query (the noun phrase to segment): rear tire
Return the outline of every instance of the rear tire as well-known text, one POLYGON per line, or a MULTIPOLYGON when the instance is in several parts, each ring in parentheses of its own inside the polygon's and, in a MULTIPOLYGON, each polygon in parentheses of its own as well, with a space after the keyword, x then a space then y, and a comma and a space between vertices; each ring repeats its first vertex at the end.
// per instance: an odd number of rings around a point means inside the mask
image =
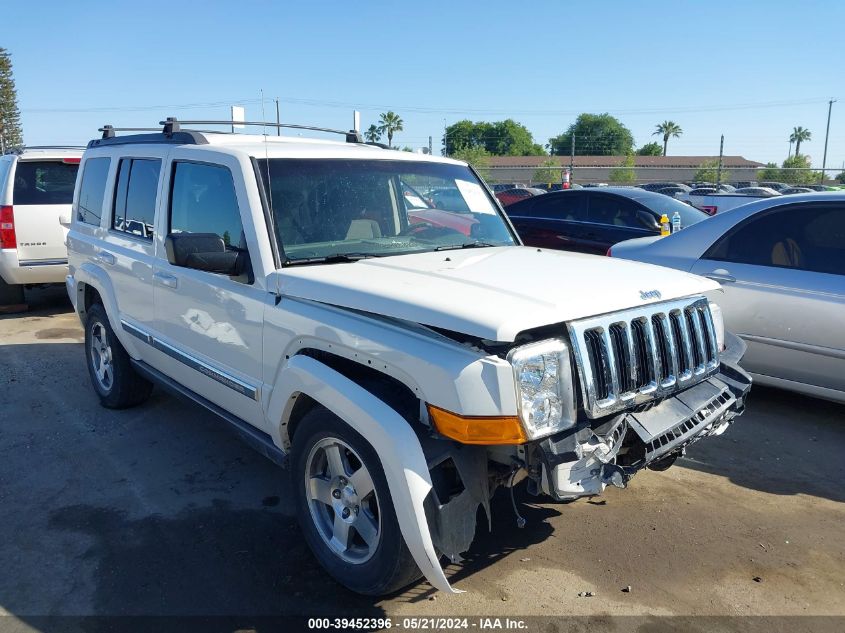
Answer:
POLYGON ((319 562, 334 579, 355 593, 377 596, 395 592, 420 578, 421 574, 401 534, 384 472, 375 450, 364 438, 336 416, 321 406, 307 412, 299 424, 293 441, 290 470, 299 521, 307 543, 319 562))
POLYGON ((98 395, 102 406, 113 409, 120 409, 135 406, 145 401, 150 395, 153 385, 137 373, 131 363, 130 358, 112 330, 104 308, 101 304, 94 304, 87 311, 85 330, 85 348, 86 362, 94 388, 98 395))
POLYGON ((24 296, 24 289, 23 285, 8 284, 0 277, 0 306, 20 306, 25 307, 24 296))

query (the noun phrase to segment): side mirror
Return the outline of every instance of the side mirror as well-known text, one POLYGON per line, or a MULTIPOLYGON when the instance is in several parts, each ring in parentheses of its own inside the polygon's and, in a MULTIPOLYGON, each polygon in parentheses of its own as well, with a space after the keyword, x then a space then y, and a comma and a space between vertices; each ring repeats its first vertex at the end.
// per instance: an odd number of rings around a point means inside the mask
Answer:
POLYGON ((211 233, 172 233, 165 238, 165 248, 168 262, 176 266, 235 276, 242 274, 245 269, 246 254, 235 250, 227 251, 223 240, 219 235, 211 233))

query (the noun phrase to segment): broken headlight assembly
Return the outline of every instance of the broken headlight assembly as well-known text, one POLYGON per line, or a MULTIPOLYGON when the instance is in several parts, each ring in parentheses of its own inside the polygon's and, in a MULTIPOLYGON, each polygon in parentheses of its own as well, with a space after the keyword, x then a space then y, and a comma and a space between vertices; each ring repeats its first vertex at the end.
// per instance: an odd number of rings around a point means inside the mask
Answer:
POLYGON ((529 441, 538 439, 572 427, 576 422, 575 396, 569 346, 563 339, 551 339, 528 344, 512 349, 507 357, 513 369, 519 417, 529 441))

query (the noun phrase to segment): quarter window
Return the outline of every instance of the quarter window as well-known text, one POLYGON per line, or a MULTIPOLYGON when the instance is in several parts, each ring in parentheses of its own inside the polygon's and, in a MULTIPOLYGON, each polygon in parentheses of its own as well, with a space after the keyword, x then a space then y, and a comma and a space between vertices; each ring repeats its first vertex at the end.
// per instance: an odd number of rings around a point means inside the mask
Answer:
POLYGON ((112 228, 141 238, 152 239, 154 232, 155 207, 161 166, 161 159, 133 159, 120 160, 114 204, 114 214, 112 228))
POLYGON ((84 164, 77 209, 77 220, 84 223, 99 226, 101 222, 101 217, 110 163, 110 158, 90 158, 84 164))
POLYGON ((727 235, 714 245, 705 255, 705 259, 771 267, 787 268, 832 274, 845 275, 845 207, 804 207, 790 206, 754 218, 727 235))

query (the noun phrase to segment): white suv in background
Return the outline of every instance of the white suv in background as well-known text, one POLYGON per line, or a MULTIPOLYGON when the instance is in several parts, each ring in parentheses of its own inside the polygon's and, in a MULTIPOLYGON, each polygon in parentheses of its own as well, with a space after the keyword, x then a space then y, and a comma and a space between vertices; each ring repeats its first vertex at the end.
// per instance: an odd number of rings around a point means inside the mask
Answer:
POLYGON ((64 217, 69 220, 75 182, 83 148, 59 147, 31 147, 0 156, 0 307, 24 304, 23 286, 33 284, 64 283, 67 272, 66 230, 59 221, 64 217))
POLYGON ((342 584, 365 595, 390 593, 425 575, 438 590, 453 591, 439 562, 443 556, 457 562, 473 540, 479 507, 489 515, 492 492, 526 481, 529 493, 561 501, 600 494, 607 484, 623 487, 639 469, 668 469, 692 441, 722 433, 742 410, 751 381, 737 365, 744 343, 723 330, 719 310, 703 294, 719 292, 716 282, 685 273, 616 259, 524 247, 491 193, 466 162, 384 149, 363 143, 357 132, 345 132, 346 142, 180 130, 176 120, 168 120, 162 133, 116 136, 110 128, 85 151, 68 242, 68 291, 85 329, 85 358, 94 389, 105 407, 120 408, 141 404, 157 382, 218 414, 263 454, 288 467, 303 538, 323 566, 342 584))

